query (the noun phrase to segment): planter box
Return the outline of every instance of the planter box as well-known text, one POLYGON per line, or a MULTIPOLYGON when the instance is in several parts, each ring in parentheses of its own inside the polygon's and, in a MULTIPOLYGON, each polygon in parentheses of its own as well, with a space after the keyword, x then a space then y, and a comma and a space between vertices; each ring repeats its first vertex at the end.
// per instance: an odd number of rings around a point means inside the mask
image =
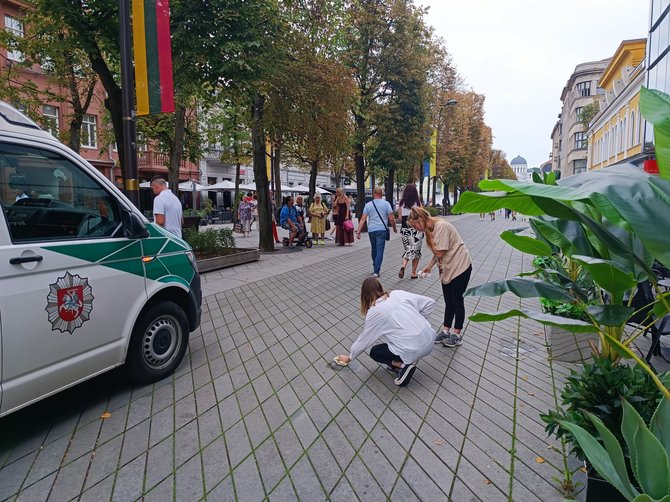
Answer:
POLYGON ((598 344, 599 340, 597 334, 591 333, 573 333, 558 327, 550 326, 549 333, 550 355, 552 359, 567 362, 580 363, 585 361, 591 357, 592 351, 590 341, 598 344))
POLYGON ((585 501, 588 502, 626 502, 627 499, 613 486, 597 474, 593 468, 589 468, 587 472, 587 481, 585 501))
POLYGON ((251 249, 237 248, 231 250, 230 254, 209 258, 197 259, 196 261, 199 273, 203 273, 215 270, 234 266, 259 260, 260 258, 260 251, 257 249, 251 249))

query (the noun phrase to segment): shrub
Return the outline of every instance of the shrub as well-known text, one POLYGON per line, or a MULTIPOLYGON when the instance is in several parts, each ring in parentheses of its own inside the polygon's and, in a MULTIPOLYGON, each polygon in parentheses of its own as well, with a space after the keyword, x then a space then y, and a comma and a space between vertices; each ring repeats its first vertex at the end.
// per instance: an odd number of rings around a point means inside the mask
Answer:
POLYGON ((620 425, 623 415, 622 398, 626 399, 642 417, 646 423, 650 420, 662 396, 657 386, 646 371, 638 365, 630 366, 614 363, 607 357, 595 356, 593 363, 585 364, 580 372, 572 370, 561 393, 563 409, 555 410, 539 416, 547 425, 545 429, 549 435, 554 434, 557 439, 563 438, 572 445, 572 452, 581 460, 585 460, 585 454, 571 433, 557 422, 564 421, 578 425, 586 430, 596 438, 600 437, 597 430, 585 412, 589 412, 598 417, 617 438, 623 444, 620 425))
POLYGON ((209 229, 200 232, 194 229, 187 229, 184 234, 184 240, 189 243, 198 258, 206 258, 226 254, 227 250, 236 247, 235 239, 232 230, 227 227, 222 229, 209 229))
POLYGON ((440 208, 434 207, 426 207, 425 209, 429 212, 431 216, 435 217, 440 215, 441 213, 440 208))

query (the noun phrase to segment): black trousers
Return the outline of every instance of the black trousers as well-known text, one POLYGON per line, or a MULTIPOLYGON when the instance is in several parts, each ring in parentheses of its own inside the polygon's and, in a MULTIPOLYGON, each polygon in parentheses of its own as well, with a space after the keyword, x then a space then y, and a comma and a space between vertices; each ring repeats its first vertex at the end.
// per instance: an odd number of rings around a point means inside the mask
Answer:
POLYGON ((465 311, 463 295, 469 282, 472 270, 471 264, 464 272, 457 276, 449 284, 442 284, 443 294, 445 303, 444 324, 445 327, 453 328, 458 330, 462 329, 465 317, 465 311))
POLYGON ((369 354, 372 359, 381 364, 385 364, 391 366, 393 361, 403 362, 401 358, 390 351, 387 344, 383 343, 384 344, 379 344, 372 347, 369 354))

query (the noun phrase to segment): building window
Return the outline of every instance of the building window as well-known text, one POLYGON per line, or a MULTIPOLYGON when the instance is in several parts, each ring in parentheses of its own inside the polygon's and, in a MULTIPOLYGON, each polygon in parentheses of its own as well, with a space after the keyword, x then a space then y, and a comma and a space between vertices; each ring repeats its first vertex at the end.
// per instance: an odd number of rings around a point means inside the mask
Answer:
POLYGON ((587 162, 586 159, 579 159, 573 161, 573 174, 578 174, 586 171, 587 166, 587 162))
MULTIPOLYGON (((24 36, 23 23, 19 20, 9 15, 5 15, 5 29, 9 32, 15 37, 19 38, 24 36)), ((23 61, 24 57, 22 52, 17 50, 13 50, 12 46, 17 44, 14 42, 8 44, 7 53, 7 58, 11 60, 18 61, 23 61)))
POLYGON ((93 148, 97 148, 97 135, 96 124, 97 120, 95 115, 85 114, 83 120, 81 134, 81 143, 82 147, 93 148))
POLYGON ((590 96, 591 86, 591 81, 584 81, 586 82, 581 82, 576 84, 576 89, 579 96, 582 97, 590 96))
POLYGON ((574 134, 574 148, 577 149, 582 149, 586 148, 587 144, 586 136, 584 132, 578 132, 574 134))
POLYGON ((46 130, 55 137, 58 137, 59 127, 58 112, 58 108, 50 105, 44 105, 43 108, 43 115, 45 119, 46 130))
POLYGON ((580 119, 580 115, 583 109, 584 108, 580 106, 575 108, 575 115, 578 122, 580 119))
POLYGON ((630 116, 630 145, 632 148, 635 144, 635 112, 633 111, 630 116))

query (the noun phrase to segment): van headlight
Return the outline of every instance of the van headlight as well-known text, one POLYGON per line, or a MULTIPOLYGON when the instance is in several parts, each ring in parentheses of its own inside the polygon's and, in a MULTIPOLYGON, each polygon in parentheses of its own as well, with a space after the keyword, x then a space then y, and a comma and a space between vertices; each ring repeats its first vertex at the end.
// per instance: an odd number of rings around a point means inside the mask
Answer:
POLYGON ((196 260, 195 255, 193 251, 186 251, 185 253, 187 257, 192 265, 194 270, 197 272, 198 272, 196 260))

